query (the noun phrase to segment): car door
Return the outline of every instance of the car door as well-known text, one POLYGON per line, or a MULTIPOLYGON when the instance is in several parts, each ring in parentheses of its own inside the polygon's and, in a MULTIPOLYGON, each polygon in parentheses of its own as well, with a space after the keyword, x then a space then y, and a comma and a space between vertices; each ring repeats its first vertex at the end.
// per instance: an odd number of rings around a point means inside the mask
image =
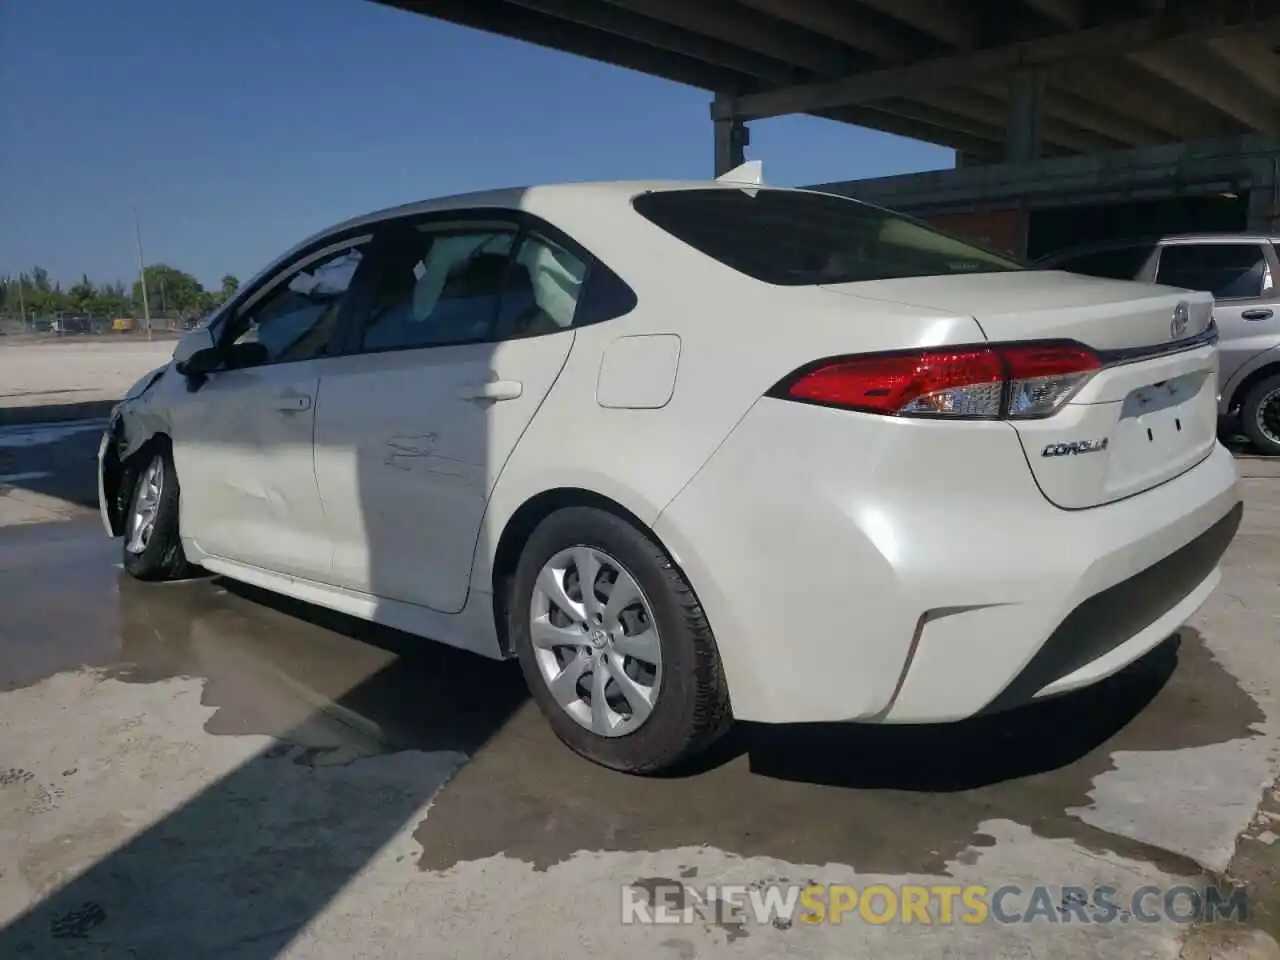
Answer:
POLYGON ((575 336, 573 325, 587 259, 544 234, 490 214, 487 219, 432 220, 390 225, 376 242, 368 289, 357 309, 351 354, 326 366, 322 377, 316 427, 316 472, 334 546, 332 574, 334 584, 380 597, 457 613, 465 604, 473 555, 489 495, 502 468, 565 364, 575 336))
POLYGON ((313 439, 321 362, 336 350, 353 280, 370 237, 366 235, 309 252, 269 278, 219 323, 217 334, 223 365, 202 380, 193 380, 171 411, 174 457, 182 488, 180 525, 201 552, 291 576, 320 580, 327 579, 332 547, 315 477, 313 439))
POLYGON ((1214 316, 1220 332, 1220 361, 1219 384, 1224 390, 1236 371, 1253 356, 1274 346, 1280 333, 1280 318, 1274 279, 1274 255, 1269 244, 1255 241, 1173 242, 1162 247, 1156 275, 1158 283, 1211 292, 1215 298, 1214 316))

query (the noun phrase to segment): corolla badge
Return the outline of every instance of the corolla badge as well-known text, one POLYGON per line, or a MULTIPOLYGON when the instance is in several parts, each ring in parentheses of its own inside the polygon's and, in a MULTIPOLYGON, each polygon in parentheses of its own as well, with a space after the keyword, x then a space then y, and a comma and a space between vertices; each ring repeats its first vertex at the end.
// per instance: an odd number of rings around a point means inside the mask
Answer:
POLYGON ((1068 456, 1074 456, 1101 452, 1107 450, 1109 443, 1109 438, 1103 437, 1098 439, 1047 444, 1042 450, 1041 456, 1046 458, 1068 456))
POLYGON ((1186 330, 1189 323, 1189 306, 1187 302, 1181 300, 1174 309, 1172 320, 1170 326, 1170 338, 1176 340, 1182 337, 1186 330))

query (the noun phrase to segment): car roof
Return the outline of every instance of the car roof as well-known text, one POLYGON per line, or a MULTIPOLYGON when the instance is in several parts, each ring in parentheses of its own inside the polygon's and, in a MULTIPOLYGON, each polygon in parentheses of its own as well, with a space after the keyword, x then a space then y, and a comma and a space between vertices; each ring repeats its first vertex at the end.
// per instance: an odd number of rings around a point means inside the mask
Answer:
POLYGON ((727 190, 760 189, 805 192, 794 188, 710 180, 632 180, 628 181, 597 181, 565 182, 464 193, 410 203, 383 209, 342 222, 320 232, 310 239, 317 240, 334 233, 342 233, 388 219, 421 214, 483 208, 518 210, 527 209, 529 199, 536 196, 539 205, 583 199, 588 196, 626 201, 646 192, 700 189, 723 189, 727 190))
POLYGON ((624 203, 643 193, 703 189, 784 191, 806 193, 823 193, 818 191, 732 181, 707 180, 620 180, 549 183, 535 186, 513 187, 451 195, 385 208, 346 220, 314 233, 268 263, 245 284, 245 289, 252 287, 303 251, 324 243, 327 238, 358 233, 362 227, 373 227, 386 220, 415 215, 489 208, 505 211, 527 211, 536 215, 554 211, 557 205, 574 205, 586 199, 607 200, 624 203))

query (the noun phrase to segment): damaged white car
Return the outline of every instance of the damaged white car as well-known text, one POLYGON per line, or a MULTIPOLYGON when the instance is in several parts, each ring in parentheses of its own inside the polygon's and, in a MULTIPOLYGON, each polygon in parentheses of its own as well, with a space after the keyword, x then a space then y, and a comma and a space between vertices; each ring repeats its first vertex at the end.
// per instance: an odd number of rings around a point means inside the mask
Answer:
POLYGON ((495 658, 518 657, 535 698, 562 739, 585 756, 621 770, 658 771, 708 746, 731 720, 910 723, 952 721, 1093 684, 1139 658, 1179 628, 1209 596, 1242 513, 1234 463, 1216 439, 1217 337, 1208 294, 1033 270, 894 214, 837 196, 764 187, 739 170, 724 182, 575 184, 477 194, 392 209, 340 225, 304 242, 253 279, 209 324, 184 336, 169 366, 143 380, 117 408, 100 450, 102 521, 122 541, 126 569, 143 580, 180 577, 190 565, 495 658))

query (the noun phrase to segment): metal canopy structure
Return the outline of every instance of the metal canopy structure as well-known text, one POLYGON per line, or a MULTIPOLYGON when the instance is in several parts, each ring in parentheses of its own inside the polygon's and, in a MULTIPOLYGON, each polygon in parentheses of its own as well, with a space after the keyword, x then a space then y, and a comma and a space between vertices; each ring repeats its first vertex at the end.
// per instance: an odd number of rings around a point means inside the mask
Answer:
POLYGON ((376 0, 389 5, 698 87, 714 94, 717 175, 743 162, 747 121, 787 114, 811 114, 952 147, 968 162, 1029 163, 1040 159, 1249 134, 1280 134, 1280 0, 376 0))

